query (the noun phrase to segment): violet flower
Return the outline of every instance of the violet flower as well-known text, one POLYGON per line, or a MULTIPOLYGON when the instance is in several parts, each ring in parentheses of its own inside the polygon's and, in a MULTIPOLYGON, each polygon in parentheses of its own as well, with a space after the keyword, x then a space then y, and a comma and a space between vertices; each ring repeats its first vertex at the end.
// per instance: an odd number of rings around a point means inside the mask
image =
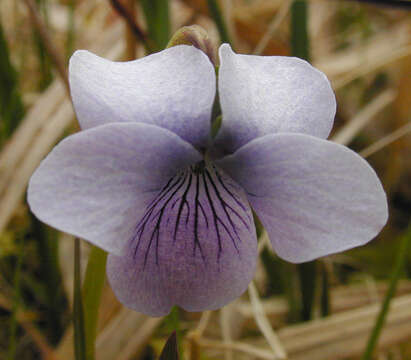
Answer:
POLYGON ((32 211, 38 218, 56 228, 84 239, 109 252, 107 271, 109 282, 120 301, 128 307, 153 316, 165 315, 174 304, 190 311, 217 309, 242 294, 253 277, 257 256, 257 242, 251 207, 255 210, 270 237, 273 248, 280 257, 291 262, 303 262, 365 244, 376 236, 387 220, 386 196, 378 178, 366 161, 346 147, 325 140, 331 130, 336 107, 334 95, 326 76, 303 60, 289 57, 266 57, 234 54, 228 44, 220 46, 218 86, 223 122, 214 142, 210 135, 210 119, 216 91, 216 80, 214 67, 203 52, 191 46, 176 46, 135 61, 119 63, 106 60, 85 51, 77 51, 71 58, 69 71, 72 98, 82 131, 67 138, 55 147, 32 176, 28 191, 28 200, 32 211))

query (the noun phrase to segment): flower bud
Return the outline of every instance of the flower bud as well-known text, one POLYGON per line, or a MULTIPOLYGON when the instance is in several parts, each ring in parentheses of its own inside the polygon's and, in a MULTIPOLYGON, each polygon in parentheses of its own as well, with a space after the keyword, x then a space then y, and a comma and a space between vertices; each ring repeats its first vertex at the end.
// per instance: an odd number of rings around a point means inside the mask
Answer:
POLYGON ((216 47, 205 29, 198 25, 192 25, 190 26, 185 26, 181 28, 176 32, 168 43, 167 48, 178 45, 192 45, 201 50, 208 56, 211 62, 215 65, 217 60, 216 53, 216 47))

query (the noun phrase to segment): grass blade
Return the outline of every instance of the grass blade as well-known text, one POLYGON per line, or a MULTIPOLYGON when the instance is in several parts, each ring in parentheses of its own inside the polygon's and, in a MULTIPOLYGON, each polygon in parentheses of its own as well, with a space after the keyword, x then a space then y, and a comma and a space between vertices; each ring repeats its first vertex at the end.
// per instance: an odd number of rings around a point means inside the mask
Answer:
POLYGON ((24 114, 24 107, 18 88, 18 75, 11 62, 8 44, 3 29, 1 22, 0 25, 0 121, 0 146, 11 134, 18 125, 24 114))
POLYGON ((155 43, 155 51, 163 50, 167 45, 170 38, 170 31, 169 8, 169 4, 168 0, 141 0, 142 7, 144 12, 147 24, 149 38, 155 43))
POLYGON ((309 45, 308 30, 308 6, 306 0, 294 0, 294 1, 291 7, 291 55, 310 61, 309 45))
POLYGON ((216 0, 207 0, 208 8, 210 12, 211 16, 216 24, 217 27, 219 32, 221 42, 224 43, 231 43, 229 34, 220 9, 218 4, 216 0))
POLYGON ((40 266, 40 272, 45 295, 45 301, 44 305, 47 310, 47 315, 45 319, 47 326, 47 334, 52 344, 57 344, 64 332, 65 325, 63 320, 64 316, 64 310, 67 306, 62 280, 58 254, 59 244, 56 231, 48 227, 31 214, 33 234, 34 234, 40 266))
POLYGON ((393 271, 391 275, 389 286, 382 304, 380 312, 378 316, 372 332, 368 341, 366 349, 361 359, 364 360, 368 360, 372 359, 372 356, 380 335, 385 322, 386 317, 390 307, 390 303, 395 293, 398 281, 405 262, 407 258, 411 242, 411 224, 403 238, 400 245, 395 262, 393 271))
POLYGON ((80 257, 81 253, 80 244, 80 239, 76 238, 75 240, 74 259, 74 295, 73 314, 74 336, 75 358, 77 360, 86 360, 86 348, 85 346, 86 342, 85 338, 84 319, 84 311, 81 293, 81 276, 80 257))
POLYGON ((68 5, 68 25, 66 43, 66 60, 68 60, 72 54, 74 50, 75 46, 75 12, 76 0, 69 0, 68 5))
MULTIPOLYGON (((33 26, 33 34, 39 61, 41 77, 39 83, 39 89, 44 90, 50 84, 53 79, 52 66, 52 62, 50 58, 47 53, 47 50, 39 32, 38 29, 33 26)), ((45 27, 48 31, 48 16, 46 0, 36 0, 36 4, 39 11, 39 17, 41 13, 44 22, 45 27)))

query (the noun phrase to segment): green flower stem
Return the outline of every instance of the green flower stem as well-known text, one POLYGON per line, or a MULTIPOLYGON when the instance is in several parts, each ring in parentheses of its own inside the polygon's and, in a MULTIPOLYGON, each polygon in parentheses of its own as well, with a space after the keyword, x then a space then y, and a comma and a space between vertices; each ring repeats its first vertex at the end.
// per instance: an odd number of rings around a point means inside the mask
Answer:
POLYGON ((221 42, 224 43, 231 43, 229 34, 226 26, 220 9, 218 5, 216 0, 207 0, 208 8, 213 19, 218 29, 220 37, 221 42))
POLYGON ((76 238, 75 240, 74 259, 74 297, 73 312, 74 334, 75 360, 86 360, 86 346, 84 326, 84 318, 83 305, 81 293, 81 276, 80 257, 81 253, 80 244, 80 239, 76 238))
POLYGON ((86 357, 87 360, 93 360, 95 357, 95 343, 97 330, 99 307, 100 305, 102 292, 105 280, 105 274, 107 255, 105 251, 97 247, 93 246, 90 253, 87 266, 83 287, 83 302, 85 311, 84 316, 85 345, 86 357))
POLYGON ((387 314, 389 310, 390 303, 395 293, 398 281, 405 262, 406 261, 411 241, 411 225, 410 225, 404 236, 402 240, 399 248, 397 254, 389 286, 382 304, 380 312, 377 318, 372 332, 369 338, 366 349, 361 359, 362 360, 369 360, 372 358, 373 352, 376 346, 381 332, 384 325, 387 314))
POLYGON ((299 289, 299 279, 297 270, 297 266, 294 264, 284 262, 282 265, 281 273, 282 282, 284 285, 285 295, 288 305, 289 310, 288 313, 288 322, 295 323, 299 321, 301 317, 301 297, 299 289))
POLYGON ((301 293, 301 308, 300 319, 304 321, 310 320, 312 316, 312 310, 314 306, 315 297, 317 284, 317 261, 309 261, 311 262, 304 263, 297 265, 297 268, 299 276, 301 293))
POLYGON ((327 270, 327 269, 324 263, 321 263, 321 297, 320 299, 321 315, 325 317, 329 315, 330 313, 330 304, 329 283, 329 276, 327 270))

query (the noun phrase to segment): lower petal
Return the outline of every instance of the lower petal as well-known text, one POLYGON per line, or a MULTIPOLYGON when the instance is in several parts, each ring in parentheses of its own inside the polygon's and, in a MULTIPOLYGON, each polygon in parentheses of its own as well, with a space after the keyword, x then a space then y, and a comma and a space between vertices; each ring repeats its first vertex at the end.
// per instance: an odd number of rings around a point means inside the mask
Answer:
POLYGON ((107 271, 109 281, 116 295, 123 304, 135 310, 154 316, 166 315, 174 304, 190 311, 216 310, 242 294, 246 289, 254 274, 257 255, 257 245, 255 229, 251 212, 244 191, 221 171, 213 167, 200 163, 173 177, 147 208, 145 214, 135 228, 135 234, 128 244, 126 255, 122 256, 109 255, 107 271))
POLYGON ((376 236, 387 221, 388 213, 386 195, 376 174, 364 159, 346 147, 307 135, 299 134, 276 134, 263 137, 255 140, 240 148, 236 153, 221 160, 217 163, 247 191, 249 200, 267 231, 274 249, 280 257, 292 262, 303 262, 365 244, 376 236))

